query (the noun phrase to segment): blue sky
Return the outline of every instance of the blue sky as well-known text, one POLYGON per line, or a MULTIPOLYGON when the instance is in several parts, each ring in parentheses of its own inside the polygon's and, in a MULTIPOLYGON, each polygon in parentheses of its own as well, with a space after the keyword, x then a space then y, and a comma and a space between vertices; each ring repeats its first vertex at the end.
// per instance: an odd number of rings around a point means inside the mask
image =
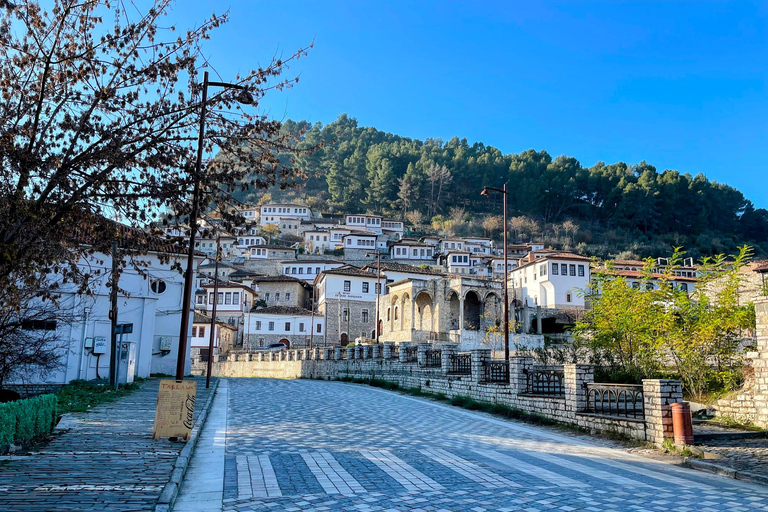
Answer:
POLYGON ((768 88, 768 2, 514 2, 350 1, 234 0, 227 2, 179 0, 172 17, 188 25, 229 8, 232 21, 215 32, 204 51, 224 80, 268 60, 274 53, 285 55, 315 39, 315 48, 289 70, 301 76, 296 88, 270 95, 262 105, 274 117, 330 122, 344 111, 364 125, 416 138, 458 136, 492 145, 507 153, 533 148, 576 157, 587 167, 599 161, 636 163, 644 159, 658 168, 705 174, 710 179, 736 186, 759 207, 768 207, 768 88))

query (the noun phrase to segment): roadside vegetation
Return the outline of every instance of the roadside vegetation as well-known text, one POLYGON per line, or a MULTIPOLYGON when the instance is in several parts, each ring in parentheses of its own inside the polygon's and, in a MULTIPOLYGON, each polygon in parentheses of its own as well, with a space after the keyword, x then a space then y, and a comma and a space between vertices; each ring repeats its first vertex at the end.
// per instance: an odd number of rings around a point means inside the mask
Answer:
POLYGON ((55 395, 58 401, 58 414, 64 414, 72 412, 88 412, 91 408, 104 403, 112 402, 137 390, 140 386, 139 381, 125 385, 120 385, 117 390, 111 386, 90 381, 78 380, 74 380, 56 392, 55 395))

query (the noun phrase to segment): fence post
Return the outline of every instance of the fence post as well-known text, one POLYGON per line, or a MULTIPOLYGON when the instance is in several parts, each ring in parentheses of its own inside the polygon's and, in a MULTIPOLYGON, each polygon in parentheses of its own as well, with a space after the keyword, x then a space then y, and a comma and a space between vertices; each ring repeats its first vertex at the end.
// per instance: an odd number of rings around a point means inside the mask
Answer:
POLYGON ((399 346, 400 351, 399 352, 399 358, 401 363, 405 363, 407 360, 407 349, 413 344, 409 342, 402 342, 399 346))
POLYGON ((471 352, 471 364, 472 380, 475 382, 482 382, 486 380, 486 363, 491 361, 491 349, 473 349, 471 352))
POLYGON ((362 359, 370 359, 371 357, 371 346, 367 345, 361 347, 362 349, 362 359))
POLYGON ((524 393, 526 389, 526 377, 525 370, 532 369, 534 360, 533 357, 527 356, 511 356, 509 362, 510 381, 512 393, 519 394, 524 393))
POLYGON ((452 371, 452 361, 451 356, 458 353, 458 347, 453 344, 446 344, 441 347, 441 365, 443 374, 447 374, 452 371))
POLYGON ((355 347, 353 346, 347 346, 346 349, 346 356, 348 360, 352 360, 355 359, 355 347))
POLYGON ((424 366, 427 364, 427 360, 426 356, 427 350, 431 348, 431 343, 419 343, 417 346, 417 361, 419 366, 424 366))
POLYGON ((682 386, 680 381, 664 379, 642 379, 646 432, 646 440, 659 444, 663 443, 666 438, 673 438, 672 417, 670 404, 683 401, 682 396, 682 386))
POLYGON ((587 406, 587 391, 584 384, 594 382, 593 369, 593 365, 583 364, 564 364, 564 385, 566 410, 574 413, 586 410, 587 406))
POLYGON ((334 350, 334 359, 337 360, 341 360, 342 358, 342 350, 340 347, 336 347, 334 350))
POLYGON ((383 359, 387 360, 392 358, 392 354, 394 345, 394 342, 384 342, 383 345, 383 359))

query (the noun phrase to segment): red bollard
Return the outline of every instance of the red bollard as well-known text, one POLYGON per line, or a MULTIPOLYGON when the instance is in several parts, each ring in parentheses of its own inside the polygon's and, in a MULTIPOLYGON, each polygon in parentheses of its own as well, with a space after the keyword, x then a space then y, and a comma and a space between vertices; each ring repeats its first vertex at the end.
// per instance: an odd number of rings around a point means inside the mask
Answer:
POLYGON ((692 421, 689 402, 678 402, 671 404, 674 442, 677 444, 693 444, 694 439, 692 425, 692 421))

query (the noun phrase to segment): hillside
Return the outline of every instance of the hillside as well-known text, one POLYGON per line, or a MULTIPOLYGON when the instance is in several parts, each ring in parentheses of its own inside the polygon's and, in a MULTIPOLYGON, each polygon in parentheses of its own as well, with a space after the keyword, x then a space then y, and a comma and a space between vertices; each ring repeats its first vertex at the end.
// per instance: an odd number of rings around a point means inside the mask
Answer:
MULTIPOLYGON (((768 254, 768 210, 758 209, 735 188, 708 180, 702 173, 695 176, 668 169, 661 172, 645 161, 636 164, 599 162, 591 167, 584 167, 575 157, 557 156, 533 149, 517 154, 503 154, 494 147, 457 138, 446 141, 438 139, 416 140, 358 125, 356 120, 344 114, 328 125, 287 120, 283 129, 295 132, 303 131, 301 147, 323 146, 297 159, 297 167, 307 174, 298 188, 270 190, 270 200, 304 201, 320 212, 346 213, 373 212, 409 220, 415 233, 439 230, 459 235, 483 233, 498 237, 501 229, 499 196, 488 198, 479 195, 483 186, 501 187, 505 181, 509 183, 510 230, 517 241, 542 240, 550 245, 597 256, 645 257, 668 253, 673 246, 682 246, 694 257, 733 251, 742 243, 753 245, 759 254, 768 254)), ((264 199, 260 191, 241 195, 239 199, 255 203, 264 199)))

